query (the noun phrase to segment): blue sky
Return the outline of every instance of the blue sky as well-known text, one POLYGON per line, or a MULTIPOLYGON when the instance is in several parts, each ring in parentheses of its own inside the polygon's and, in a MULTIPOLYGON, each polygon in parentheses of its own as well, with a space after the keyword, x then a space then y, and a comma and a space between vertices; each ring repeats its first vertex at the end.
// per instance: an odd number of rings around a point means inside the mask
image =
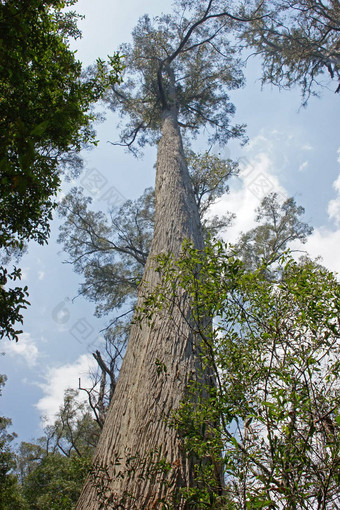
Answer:
MULTIPOLYGON (((240 158, 242 171, 239 178, 234 180, 230 194, 224 197, 214 206, 215 212, 234 211, 238 218, 226 236, 227 241, 234 241, 241 230, 245 231, 254 225, 254 210, 265 192, 276 191, 285 196, 294 196, 298 204, 306 208, 305 220, 314 226, 314 232, 305 247, 313 256, 321 255, 326 266, 340 273, 340 258, 338 254, 340 243, 340 142, 339 131, 340 95, 334 95, 334 84, 321 92, 321 98, 312 98, 306 108, 301 108, 300 90, 282 91, 266 85, 261 91, 259 62, 252 59, 245 71, 247 82, 246 88, 230 93, 237 110, 234 121, 247 123, 249 142, 244 148, 233 142, 229 147, 213 147, 213 151, 227 157, 240 158)), ((19 440, 28 440, 41 435, 41 416, 51 420, 61 402, 65 387, 77 387, 79 376, 84 386, 90 366, 94 368, 90 353, 102 342, 100 331, 105 325, 105 320, 93 317, 94 306, 80 298, 74 299, 80 279, 65 262, 66 256, 56 242, 59 222, 57 217, 52 224, 52 235, 48 246, 31 245, 28 253, 21 260, 25 284, 29 285, 31 306, 25 314, 24 332, 18 344, 2 341, 0 351, 6 354, 0 357, 0 373, 7 373, 8 380, 1 402, 1 414, 13 418, 13 428, 19 435, 19 440)), ((99 147, 84 154, 85 172, 76 184, 84 186, 93 197, 95 208, 106 210, 109 201, 118 203, 125 198, 137 198, 147 186, 153 185, 156 148, 146 149, 143 160, 137 160, 121 148, 110 145, 108 141, 117 139, 114 116, 108 113, 106 122, 98 127, 99 147), (93 189, 93 175, 101 176, 100 189, 93 189)), ((119 44, 128 40, 139 16, 145 13, 156 15, 170 10, 171 2, 125 0, 119 3, 106 0, 80 0, 76 9, 87 17, 80 25, 84 38, 76 43, 79 57, 87 64, 116 50, 119 44)))

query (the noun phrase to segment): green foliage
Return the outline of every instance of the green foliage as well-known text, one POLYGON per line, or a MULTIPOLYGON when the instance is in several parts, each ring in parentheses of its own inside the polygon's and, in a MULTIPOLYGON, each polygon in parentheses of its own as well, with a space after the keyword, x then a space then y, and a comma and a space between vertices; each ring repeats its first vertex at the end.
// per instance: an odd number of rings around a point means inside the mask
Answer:
POLYGON ((20 490, 25 503, 30 510, 71 510, 75 505, 90 467, 92 454, 97 443, 100 429, 90 412, 89 406, 79 400, 79 391, 69 390, 65 392, 64 401, 53 423, 45 428, 45 435, 34 443, 21 443, 16 456, 16 469, 20 482, 20 490))
POLYGON ((76 3, 57 0, 45 2, 38 0, 30 2, 8 0, 0 5, 1 44, 0 63, 1 79, 0 83, 1 103, 0 173, 2 194, 1 209, 1 246, 22 245, 23 240, 34 239, 41 243, 47 242, 48 234, 48 225, 53 207, 53 197, 59 186, 59 165, 63 160, 61 156, 78 152, 86 144, 95 142, 94 133, 91 127, 92 115, 90 111, 91 104, 100 98, 107 86, 117 80, 119 60, 112 61, 115 66, 112 72, 105 75, 103 62, 99 61, 94 76, 83 79, 81 65, 69 48, 68 38, 76 35, 76 14, 62 14, 61 8, 76 3))
MULTIPOLYGON (((11 443, 16 438, 16 434, 8 432, 11 422, 8 418, 0 417, 0 510, 69 510, 73 509, 79 497, 81 489, 90 468, 92 454, 97 443, 100 429, 90 412, 89 406, 79 401, 79 391, 69 390, 65 393, 64 402, 59 411, 53 424, 46 427, 44 436, 34 443, 21 443, 16 453, 11 443)), ((0 375, 0 396, 7 377, 0 375)))
POLYGON ((96 315, 108 314, 115 308, 119 309, 136 291, 138 280, 141 278, 152 238, 154 219, 154 194, 152 189, 146 189, 143 195, 136 201, 128 201, 118 210, 111 210, 108 217, 102 212, 96 213, 87 209, 92 200, 83 196, 81 190, 73 189, 71 193, 63 200, 59 208, 59 215, 66 219, 60 229, 59 242, 63 242, 65 251, 70 255, 70 260, 74 265, 75 270, 85 276, 85 280, 80 289, 80 293, 92 301, 97 302, 96 315))
MULTIPOLYGON (((107 87, 118 81, 122 67, 118 55, 109 58, 109 66, 99 59, 94 70, 84 75, 80 63, 69 48, 69 38, 81 36, 75 24, 78 16, 73 12, 63 13, 62 8, 75 4, 74 0, 65 1, 57 0, 41 1, 7 0, 0 3, 0 127, 0 185, 1 191, 0 214, 0 248, 7 257, 15 252, 20 253, 27 241, 34 240, 41 244, 46 243, 49 236, 49 224, 55 204, 55 196, 60 184, 60 171, 67 169, 76 173, 81 169, 81 161, 77 153, 86 145, 96 143, 92 122, 94 117, 91 108, 92 104, 102 97, 107 87)), ((11 312, 11 292, 1 294, 10 313, 7 321, 12 325, 17 311, 11 312)), ((15 289, 17 303, 27 304, 15 289)), ((11 337, 17 338, 12 326, 8 332, 11 337)), ((3 324, 6 330, 6 319, 3 324)))
POLYGON ((207 153, 198 153, 188 150, 186 158, 196 203, 198 208, 202 226, 205 236, 218 237, 222 231, 228 228, 234 218, 234 214, 228 213, 221 217, 215 216, 212 218, 206 215, 212 205, 223 195, 229 193, 229 179, 238 174, 238 164, 229 159, 227 160, 223 159, 218 156, 207 153))
POLYGON ((25 479, 23 485, 23 494, 29 506, 30 510, 69 510, 73 509, 79 497, 80 491, 90 466, 90 458, 80 458, 74 455, 68 457, 55 453, 44 458, 36 469, 31 472, 25 479))
POLYGON ((38 467, 40 463, 47 454, 47 442, 45 437, 38 439, 35 443, 21 442, 17 449, 16 456, 16 472, 18 476, 19 482, 22 484, 24 480, 32 471, 38 467))
POLYGON ((333 508, 337 504, 340 472, 339 380, 340 372, 340 285, 334 275, 308 259, 296 263, 287 252, 278 259, 277 280, 267 280, 265 265, 251 272, 222 243, 208 244, 204 251, 198 251, 189 244, 185 245, 181 257, 176 261, 171 255, 159 257, 159 269, 164 283, 149 295, 140 314, 152 322, 154 313, 165 308, 182 307, 181 289, 185 290, 192 306, 191 326, 205 369, 212 372, 216 385, 202 388, 193 379, 188 397, 174 417, 173 424, 182 436, 188 454, 197 456, 197 488, 192 488, 190 494, 198 508, 262 508, 333 508), (217 485, 214 471, 223 473, 224 485, 217 485), (205 319, 214 316, 213 328, 205 319))
POLYGON ((83 458, 87 458, 91 457, 93 450, 98 442, 100 430, 90 411, 88 404, 79 400, 79 390, 69 389, 65 391, 63 404, 60 409, 53 424, 46 427, 45 431, 48 445, 48 450, 54 452, 59 452, 69 458, 74 455, 83 458))
MULTIPOLYGON (((17 437, 15 433, 11 433, 7 430, 11 425, 11 419, 0 416, 0 510, 11 510, 15 508, 17 510, 24 510, 23 501, 20 492, 17 479, 13 472, 16 464, 15 461, 15 454, 11 448, 11 444, 16 437, 17 437)), ((3 387, 7 379, 5 375, 0 375, 0 395, 1 397, 3 387)))
POLYGON ((239 25, 242 40, 249 46, 255 49, 257 53, 263 57, 263 82, 268 82, 284 88, 289 88, 295 84, 301 86, 305 105, 311 94, 315 94, 320 85, 327 83, 323 75, 338 82, 336 92, 340 92, 340 67, 339 63, 340 45, 339 39, 340 17, 340 7, 337 1, 324 2, 316 0, 275 0, 270 2, 256 2, 258 8, 256 19, 249 23, 239 25))
POLYGON ((236 108, 229 102, 228 91, 243 86, 243 77, 240 61, 234 48, 229 40, 231 13, 225 11, 225 6, 218 2, 209 2, 203 8, 188 0, 175 3, 175 14, 163 15, 152 20, 147 14, 141 18, 132 33, 133 44, 121 45, 120 52, 125 55, 126 73, 123 86, 118 88, 114 86, 112 92, 107 99, 112 110, 120 112, 122 117, 129 117, 122 131, 119 144, 135 152, 134 141, 141 147, 148 143, 154 143, 159 139, 164 111, 176 110, 179 124, 186 132, 195 136, 202 126, 208 130, 210 142, 219 141, 225 143, 229 138, 244 136, 244 126, 230 126, 230 118, 236 108))
POLYGON ((260 225, 247 232, 242 234, 235 248, 240 257, 249 270, 255 270, 264 264, 267 269, 267 276, 272 273, 275 262, 280 258, 291 242, 298 240, 305 244, 307 236, 311 235, 313 228, 299 219, 304 213, 304 208, 296 205, 294 198, 289 198, 280 203, 277 193, 271 193, 263 199, 257 210, 256 222, 260 225))
POLYGON ((7 289, 3 287, 8 283, 8 280, 15 281, 21 278, 21 271, 15 267, 11 274, 2 265, 0 268, 0 338, 3 338, 5 335, 15 340, 18 340, 18 335, 23 332, 14 327, 16 323, 23 323, 23 317, 21 311, 26 308, 29 303, 26 299, 28 295, 28 290, 27 286, 23 287, 16 287, 7 289))

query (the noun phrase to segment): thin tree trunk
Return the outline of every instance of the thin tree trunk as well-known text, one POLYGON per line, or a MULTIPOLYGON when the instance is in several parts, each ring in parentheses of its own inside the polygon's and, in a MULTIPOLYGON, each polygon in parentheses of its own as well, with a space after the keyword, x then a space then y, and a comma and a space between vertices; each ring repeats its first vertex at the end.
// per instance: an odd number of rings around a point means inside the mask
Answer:
MULTIPOLYGON (((145 323, 133 325, 126 353, 113 398, 94 457, 93 470, 87 480, 77 505, 76 510, 93 510, 118 508, 135 509, 161 508, 159 500, 178 487, 192 485, 192 463, 183 452, 177 432, 169 427, 165 420, 179 405, 185 394, 189 379, 195 375, 198 365, 194 353, 192 335, 186 320, 178 316, 175 321, 164 315, 156 319, 152 329, 145 323), (157 449, 161 449, 159 455, 169 463, 170 470, 165 477, 166 483, 162 483, 162 474, 150 473, 150 467, 158 458, 157 449), (166 366, 166 372, 160 373, 160 367, 166 366), (120 465, 114 465, 119 458, 120 465)), ((164 112, 161 138, 158 149, 156 177, 156 212, 154 236, 143 279, 153 289, 159 282, 159 276, 154 270, 153 257, 159 253, 171 251, 178 255, 183 239, 190 238, 197 247, 203 247, 203 242, 199 218, 185 161, 175 108, 164 112)), ((138 297, 138 306, 143 303, 143 295, 138 297)))

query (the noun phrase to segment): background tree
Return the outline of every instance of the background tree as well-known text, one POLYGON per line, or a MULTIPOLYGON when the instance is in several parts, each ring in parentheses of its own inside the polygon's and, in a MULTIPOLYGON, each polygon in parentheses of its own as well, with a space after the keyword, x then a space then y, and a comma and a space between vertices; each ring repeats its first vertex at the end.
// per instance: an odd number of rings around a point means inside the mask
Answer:
POLYGON ((16 455, 16 467, 13 477, 16 473, 18 480, 18 490, 22 497, 25 504, 31 510, 69 510, 73 509, 78 498, 86 475, 89 469, 92 455, 99 437, 99 425, 95 420, 88 405, 79 399, 79 391, 69 389, 65 392, 64 401, 53 422, 44 428, 45 435, 32 443, 21 443, 16 455))
POLYGON ((257 18, 250 23, 244 23, 239 27, 242 40, 263 58, 263 82, 268 82, 283 88, 289 88, 295 84, 301 86, 305 105, 311 94, 315 94, 321 85, 327 83, 324 78, 325 74, 336 83, 336 92, 340 92, 340 9, 338 0, 325 2, 317 0, 299 0, 293 1, 276 0, 269 2, 258 2, 257 18))
POLYGON ((317 264, 307 259, 297 262, 287 253, 279 258, 279 279, 267 280, 266 264, 256 270, 249 270, 221 243, 214 243, 199 251, 188 244, 179 260, 167 255, 159 258, 159 269, 163 276, 162 285, 148 297, 147 318, 153 322, 158 313, 164 314, 164 307, 171 309, 175 329, 178 315, 174 309, 183 310, 180 288, 188 289, 191 297, 192 328, 200 339, 199 347, 205 364, 214 368, 217 385, 203 387, 193 380, 191 391, 199 403, 193 407, 189 396, 173 418, 173 424, 185 438, 185 447, 199 459, 195 466, 198 487, 183 491, 189 501, 196 501, 196 508, 238 508, 306 509, 337 508, 339 501, 340 452, 339 377, 340 367, 339 360, 340 338, 339 307, 340 286, 335 276, 317 264), (216 465, 221 463, 221 448, 223 452, 223 468, 226 485, 222 496, 219 492, 213 472, 204 460, 213 459, 216 465), (215 318, 213 328, 201 321, 208 313, 215 318), (208 391, 210 399, 203 397, 208 391))
MULTIPOLYGON (((111 72, 102 61, 97 61, 96 69, 84 76, 81 65, 69 47, 69 39, 79 37, 80 33, 76 26, 77 16, 74 12, 62 13, 63 8, 74 4, 75 0, 63 1, 57 0, 41 1, 6 0, 0 4, 0 31, 1 35, 0 68, 1 79, 0 84, 1 101, 0 106, 0 180, 1 192, 0 215, 0 246, 3 265, 14 254, 19 255, 26 242, 33 239, 43 245, 49 237, 49 223, 55 203, 55 196, 60 184, 60 174, 63 169, 77 175, 82 167, 78 153, 83 147, 96 141, 91 121, 95 118, 90 106, 102 96, 108 85, 118 80, 121 65, 117 54, 110 59, 111 72)), ((9 275, 1 267, 1 296, 0 337, 6 335, 17 340, 18 331, 13 328, 15 321, 22 320, 21 310, 28 303, 17 288, 8 290, 4 286, 9 275)), ((16 278, 20 278, 20 272, 15 270, 16 278)))
POLYGON ((92 452, 98 441, 100 429, 92 415, 89 406, 79 399, 79 390, 69 389, 65 391, 63 404, 57 414, 53 425, 45 427, 46 439, 46 451, 59 452, 69 458, 74 454, 79 457, 90 457, 92 452))
POLYGON ((308 236, 313 232, 313 228, 306 223, 302 222, 300 218, 305 212, 303 206, 297 206, 293 198, 288 198, 284 202, 280 201, 277 193, 271 193, 262 200, 260 205, 257 209, 256 221, 259 225, 245 233, 242 233, 235 247, 236 252, 248 269, 255 271, 263 265, 266 267, 268 277, 274 274, 275 263, 282 255, 293 242, 299 240, 303 245, 306 241, 308 236))
POLYGON ((58 453, 54 453, 43 458, 37 467, 25 478, 22 490, 26 501, 30 510, 72 510, 79 495, 82 484, 89 468, 89 461, 75 456, 68 458, 58 453))
POLYGON ((25 442, 21 442, 17 449, 16 454, 16 472, 20 484, 23 485, 25 478, 37 467, 46 455, 48 448, 48 443, 44 437, 43 437, 31 443, 25 442))
MULTIPOLYGON (((11 446, 12 441, 17 437, 15 433, 7 431, 11 424, 11 419, 1 416, 0 417, 0 510, 10 510, 14 508, 21 510, 25 510, 23 499, 20 492, 18 481, 14 473, 14 471, 16 464, 16 459, 14 451, 11 446)), ((7 379, 5 375, 0 375, 0 397, 2 394, 2 390, 7 379)))

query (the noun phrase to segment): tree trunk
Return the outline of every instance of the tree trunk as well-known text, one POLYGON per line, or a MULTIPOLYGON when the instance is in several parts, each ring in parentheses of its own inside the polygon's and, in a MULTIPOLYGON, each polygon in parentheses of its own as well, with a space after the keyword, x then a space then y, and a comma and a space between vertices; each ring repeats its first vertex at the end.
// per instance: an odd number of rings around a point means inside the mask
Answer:
MULTIPOLYGON (((152 329, 145 323, 133 325, 127 349, 113 398, 94 458, 92 471, 86 482, 76 508, 78 510, 93 510, 118 508, 141 509, 162 508, 160 499, 166 497, 179 487, 192 485, 192 462, 181 449, 181 441, 176 431, 164 421, 177 409, 186 392, 188 381, 197 371, 198 361, 194 354, 192 334, 186 320, 178 315, 175 322, 169 316, 157 317, 152 329), (160 457, 169 463, 169 473, 154 472, 160 457)), ((177 114, 174 108, 164 112, 161 138, 158 149, 156 176, 156 212, 154 236, 143 279, 153 289, 159 282, 159 276, 154 270, 153 257, 159 253, 171 251, 178 255, 183 239, 190 238, 198 248, 204 246, 198 213, 184 156, 180 131, 177 122, 177 114)), ((142 305, 144 297, 140 294, 137 305, 142 305)), ((175 508, 182 508, 179 503, 175 508)))

